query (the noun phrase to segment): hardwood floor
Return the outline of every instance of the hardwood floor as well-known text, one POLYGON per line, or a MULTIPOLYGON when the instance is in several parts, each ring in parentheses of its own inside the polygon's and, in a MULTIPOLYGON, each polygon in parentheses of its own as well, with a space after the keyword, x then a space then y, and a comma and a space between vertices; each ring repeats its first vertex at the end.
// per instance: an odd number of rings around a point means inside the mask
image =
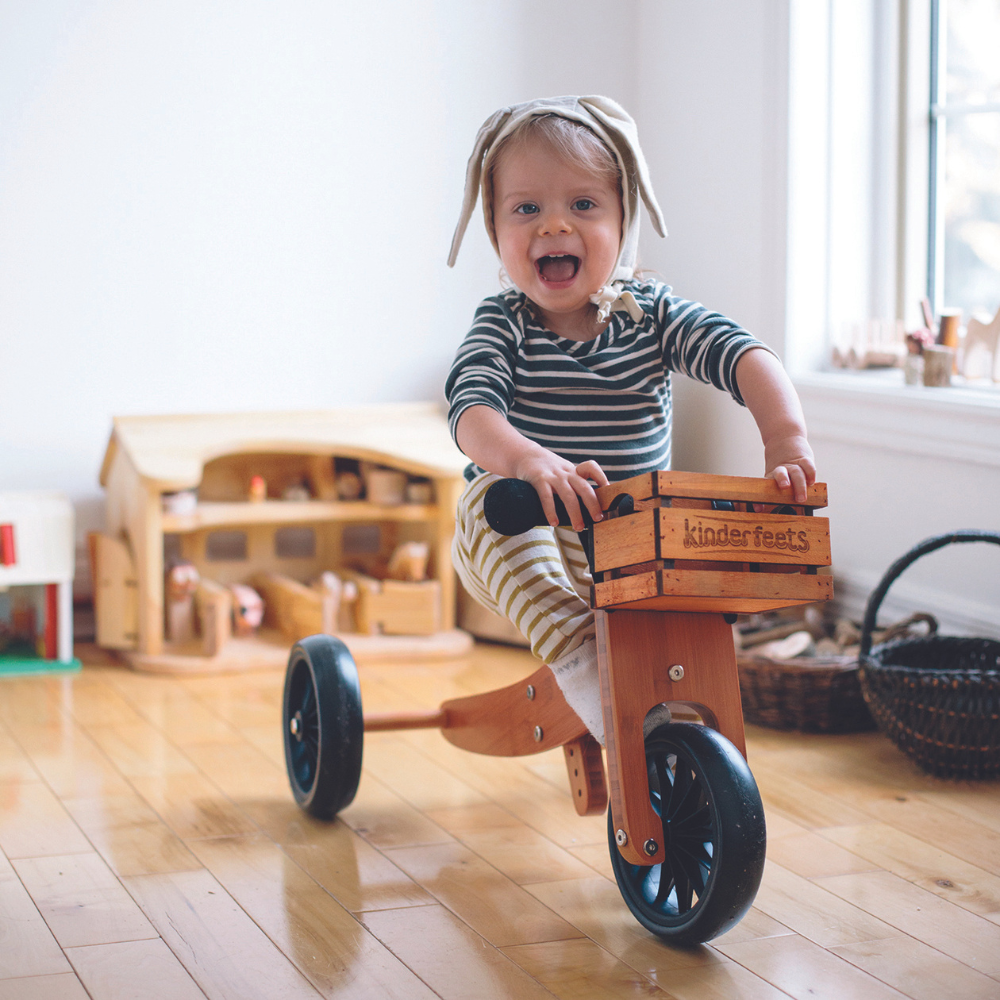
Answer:
MULTIPOLYGON (((562 750, 520 759, 483 758, 454 748, 435 730, 367 735, 359 796, 336 823, 315 823, 294 805, 285 776, 279 719, 283 677, 279 672, 181 679, 136 674, 87 647, 80 676, 0 680, 0 1000, 229 998, 242 1000, 326 997, 470 1000, 671 996, 678 1000, 747 998, 974 1000, 1000 997, 1000 786, 928 779, 878 734, 821 738, 750 728, 747 751, 767 809, 769 861, 754 908, 734 930, 705 947, 683 950, 668 947, 642 929, 624 906, 611 874, 604 817, 577 818, 568 793, 562 750)), ((362 667, 364 705, 375 712, 436 707, 441 700, 514 682, 535 668, 523 650, 483 645, 463 662, 362 667)))

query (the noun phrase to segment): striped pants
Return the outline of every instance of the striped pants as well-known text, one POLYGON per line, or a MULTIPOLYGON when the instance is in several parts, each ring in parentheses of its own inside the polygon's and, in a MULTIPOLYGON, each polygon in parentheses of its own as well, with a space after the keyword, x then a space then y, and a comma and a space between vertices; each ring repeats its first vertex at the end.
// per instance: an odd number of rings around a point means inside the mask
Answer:
POLYGON ((540 527, 516 536, 503 536, 490 529, 483 514, 483 496, 498 476, 486 472, 469 483, 458 501, 456 532, 452 549, 454 567, 468 592, 485 607, 508 618, 528 640, 534 655, 547 663, 571 651, 595 632, 594 620, 589 604, 589 590, 592 580, 585 554, 576 533, 570 527, 540 527))

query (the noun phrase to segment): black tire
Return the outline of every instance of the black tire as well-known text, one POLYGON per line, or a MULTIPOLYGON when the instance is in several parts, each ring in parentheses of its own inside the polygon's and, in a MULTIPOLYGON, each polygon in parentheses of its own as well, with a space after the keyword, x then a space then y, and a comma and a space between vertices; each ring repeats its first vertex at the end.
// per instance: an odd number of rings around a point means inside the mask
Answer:
POLYGON ((699 944, 725 932, 739 921, 753 902, 763 874, 766 842, 764 815, 759 791, 744 758, 726 738, 708 727, 687 723, 668 723, 655 728, 645 740, 648 779, 652 806, 663 821, 662 841, 667 849, 663 865, 637 866, 626 862, 616 845, 616 827, 609 809, 609 841, 612 864, 618 886, 629 909, 645 928, 675 944, 699 944), (661 806, 661 787, 669 786, 665 810, 661 806))
POLYGON ((357 667, 347 647, 336 637, 320 634, 303 639, 292 648, 286 674, 283 704, 283 726, 286 766, 294 798, 305 811, 318 818, 330 819, 353 801, 360 781, 364 727, 357 667))

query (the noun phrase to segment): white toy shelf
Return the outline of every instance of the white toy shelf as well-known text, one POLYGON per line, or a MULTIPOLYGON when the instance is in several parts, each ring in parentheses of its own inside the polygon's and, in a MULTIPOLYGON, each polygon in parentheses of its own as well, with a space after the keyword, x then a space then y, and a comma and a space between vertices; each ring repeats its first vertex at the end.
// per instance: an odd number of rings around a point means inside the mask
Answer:
POLYGON ((80 661, 73 657, 72 611, 72 584, 74 565, 74 521, 72 508, 65 495, 47 492, 0 492, 0 677, 5 676, 80 669, 80 661))

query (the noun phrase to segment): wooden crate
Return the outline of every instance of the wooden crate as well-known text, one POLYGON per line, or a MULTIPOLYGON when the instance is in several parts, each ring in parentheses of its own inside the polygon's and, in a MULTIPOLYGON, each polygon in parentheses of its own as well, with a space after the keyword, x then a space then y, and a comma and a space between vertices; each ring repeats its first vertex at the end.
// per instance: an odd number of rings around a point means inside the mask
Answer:
POLYGON ((596 492, 610 516, 594 528, 594 582, 591 601, 595 608, 700 612, 757 612, 832 598, 832 577, 818 571, 831 565, 828 518, 813 517, 813 510, 826 505, 826 486, 819 483, 810 488, 805 505, 788 505, 788 498, 771 479, 710 476, 677 472, 655 472, 604 487, 596 492), (617 497, 631 497, 633 512, 627 514, 617 497), (768 510, 756 513, 754 505, 767 504, 768 510))

